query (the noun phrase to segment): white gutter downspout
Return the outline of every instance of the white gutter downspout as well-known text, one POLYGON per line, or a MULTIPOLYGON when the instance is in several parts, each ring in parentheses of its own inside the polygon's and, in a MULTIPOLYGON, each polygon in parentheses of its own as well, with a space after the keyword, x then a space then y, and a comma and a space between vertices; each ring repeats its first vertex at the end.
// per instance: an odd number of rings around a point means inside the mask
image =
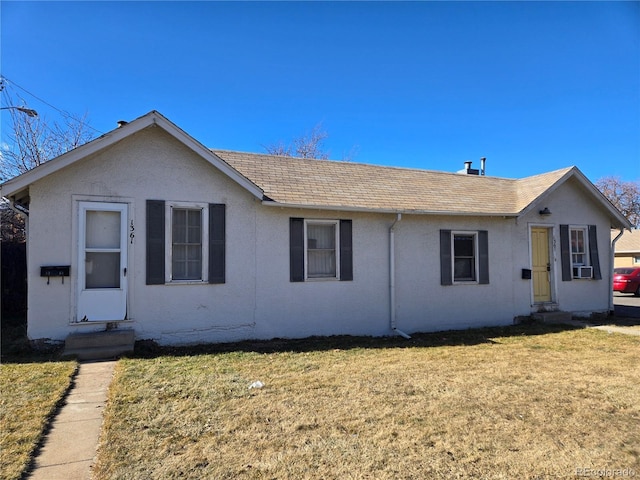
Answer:
POLYGON ((390 324, 392 331, 406 339, 410 339, 410 336, 397 328, 396 321, 396 309, 395 286, 395 233, 394 229, 397 223, 402 219, 402 213, 397 213, 397 217, 389 229, 389 277, 390 299, 390 324))
POLYGON ((615 256, 615 246, 618 239, 622 236, 624 232, 624 228, 621 228, 619 234, 612 240, 610 254, 610 266, 609 273, 610 277, 609 294, 609 311, 610 315, 614 314, 615 310, 613 298, 613 283, 615 256))

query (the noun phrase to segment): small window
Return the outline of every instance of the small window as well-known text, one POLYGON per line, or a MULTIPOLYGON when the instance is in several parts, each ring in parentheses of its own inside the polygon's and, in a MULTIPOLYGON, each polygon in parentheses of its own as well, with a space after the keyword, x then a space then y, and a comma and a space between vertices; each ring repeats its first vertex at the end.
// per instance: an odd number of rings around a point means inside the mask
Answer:
POLYGON ((353 266, 352 221, 347 219, 335 220, 306 219, 301 218, 290 218, 290 282, 297 282, 328 280, 353 281, 353 266))
POLYGON ((576 279, 591 279, 593 276, 593 270, 590 265, 588 251, 588 236, 586 227, 572 227, 570 230, 570 245, 571 253, 572 277, 576 279))
POLYGON ((440 263, 441 285, 466 284, 489 284, 489 249, 488 244, 489 240, 488 231, 482 230, 468 232, 462 231, 440 230, 440 263))
POLYGON ((336 247, 338 243, 338 221, 316 221, 306 220, 305 225, 306 250, 305 253, 307 278, 311 279, 324 278, 339 278, 339 264, 338 251, 336 247))
POLYGON ((207 271, 206 267, 208 260, 208 223, 207 204, 192 204, 174 203, 167 205, 169 221, 167 227, 167 235, 169 246, 167 250, 168 257, 166 261, 168 275, 167 282, 202 282, 207 281, 207 271))
POLYGON ((172 280, 202 280, 202 209, 193 209, 173 208, 172 213, 172 280))
POLYGON ((588 279, 601 280, 602 278, 599 262, 597 231, 597 225, 570 226, 562 223, 559 227, 560 239, 560 246, 562 273, 562 281, 571 281, 574 279, 588 279))
POLYGON ((572 262, 573 266, 582 266, 587 265, 586 233, 586 229, 578 228, 573 228, 570 230, 571 240, 571 254, 572 262))
POLYGON ((476 260, 477 256, 476 247, 476 234, 454 233, 453 238, 452 254, 453 260, 453 278, 454 282, 469 282, 476 281, 476 260))
POLYGON ((226 208, 224 204, 204 203, 167 202, 163 200, 146 200, 146 285, 163 285, 170 282, 179 283, 198 283, 225 284, 226 218, 226 208))

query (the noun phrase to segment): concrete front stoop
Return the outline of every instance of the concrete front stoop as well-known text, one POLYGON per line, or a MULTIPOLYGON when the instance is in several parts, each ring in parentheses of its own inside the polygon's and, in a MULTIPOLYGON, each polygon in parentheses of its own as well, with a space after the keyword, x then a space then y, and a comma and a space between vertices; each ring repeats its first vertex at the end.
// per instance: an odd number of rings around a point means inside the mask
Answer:
POLYGON ((96 332, 70 334, 65 341, 65 346, 64 355, 72 355, 77 356, 79 360, 97 360, 114 358, 124 354, 133 352, 135 340, 135 332, 131 329, 123 330, 112 330, 96 332))
POLYGON ((533 313, 531 316, 533 320, 540 321, 544 323, 561 324, 572 324, 572 315, 570 312, 556 311, 548 311, 544 312, 533 313))

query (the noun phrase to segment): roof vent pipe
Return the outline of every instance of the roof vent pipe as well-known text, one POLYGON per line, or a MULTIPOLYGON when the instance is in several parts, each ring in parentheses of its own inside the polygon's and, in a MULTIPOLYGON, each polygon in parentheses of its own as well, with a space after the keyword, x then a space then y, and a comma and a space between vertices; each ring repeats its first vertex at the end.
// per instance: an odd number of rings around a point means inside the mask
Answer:
POLYGON ((456 173, 471 175, 479 175, 479 170, 477 169, 471 169, 472 161, 465 161, 464 164, 464 168, 456 173))
POLYGON ((481 157, 480 160, 480 174, 481 176, 485 176, 486 158, 487 157, 481 157))

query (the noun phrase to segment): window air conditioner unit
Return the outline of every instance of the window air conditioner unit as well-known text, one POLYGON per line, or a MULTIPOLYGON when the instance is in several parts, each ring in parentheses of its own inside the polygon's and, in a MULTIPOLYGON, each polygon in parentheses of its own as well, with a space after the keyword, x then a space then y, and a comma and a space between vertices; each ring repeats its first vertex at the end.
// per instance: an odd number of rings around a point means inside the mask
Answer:
POLYGON ((593 267, 589 266, 575 266, 577 267, 573 267, 573 276, 574 278, 585 279, 591 279, 593 276, 593 267))

